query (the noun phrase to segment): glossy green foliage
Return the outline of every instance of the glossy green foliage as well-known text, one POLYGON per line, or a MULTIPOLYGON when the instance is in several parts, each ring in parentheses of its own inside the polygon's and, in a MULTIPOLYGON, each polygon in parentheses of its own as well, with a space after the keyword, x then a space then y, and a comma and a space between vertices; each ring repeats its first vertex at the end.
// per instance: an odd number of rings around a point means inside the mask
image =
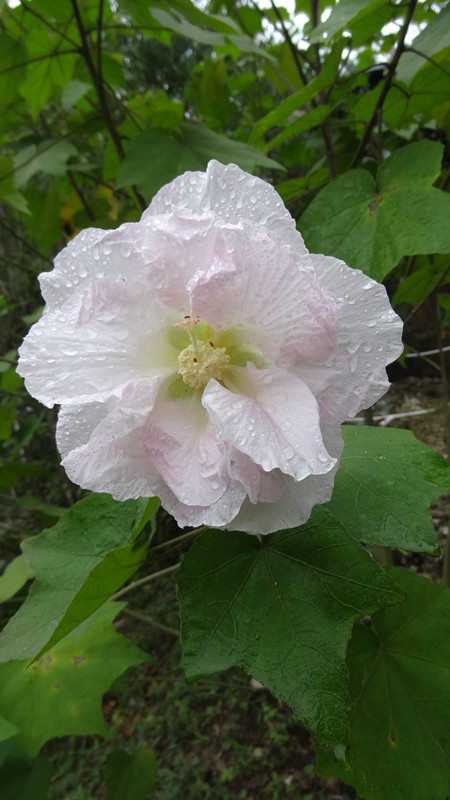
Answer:
POLYGON ((289 704, 322 744, 338 758, 344 759, 345 751, 348 707, 345 655, 353 622, 358 618, 402 599, 402 593, 362 547, 348 536, 342 525, 318 506, 308 523, 301 528, 268 536, 259 541, 257 537, 240 533, 210 532, 203 534, 185 557, 177 577, 181 615, 183 661, 187 677, 193 679, 233 666, 240 666, 289 704))
POLYGON ((388 572, 407 593, 406 602, 375 615, 370 626, 359 623, 355 626, 347 657, 353 706, 350 722, 349 768, 341 769, 320 749, 318 756, 319 774, 332 774, 355 786, 359 794, 367 800, 385 800, 387 785, 390 800, 444 800, 448 795, 450 783, 450 729, 448 723, 448 710, 450 706, 450 594, 449 589, 417 575, 391 568, 388 572))
POLYGON ((101 698, 115 680, 128 668, 141 663, 150 657, 115 631, 112 622, 124 604, 107 603, 68 636, 46 652, 36 661, 31 663, 27 660, 13 661, 0 665, 0 714, 19 729, 14 741, 30 756, 36 755, 46 740, 68 734, 96 734, 107 735, 108 731, 101 709, 101 698))

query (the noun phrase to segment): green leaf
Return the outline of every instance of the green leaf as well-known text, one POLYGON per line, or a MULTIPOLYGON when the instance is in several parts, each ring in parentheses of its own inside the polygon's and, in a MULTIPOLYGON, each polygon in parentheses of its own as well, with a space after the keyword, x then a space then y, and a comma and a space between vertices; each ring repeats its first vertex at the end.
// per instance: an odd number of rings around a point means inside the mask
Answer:
POLYGON ((68 168, 67 161, 70 157, 77 155, 78 151, 74 145, 67 141, 63 141, 46 140, 37 145, 30 145, 18 152, 14 160, 15 178, 15 186, 19 189, 23 187, 35 173, 41 171, 47 174, 57 176, 62 176, 66 174, 68 168))
POLYGON ((276 147, 283 142, 292 138, 308 130, 321 124, 330 114, 331 107, 327 105, 323 105, 319 107, 303 114, 300 113, 299 117, 291 122, 286 128, 265 144, 263 151, 266 152, 276 147))
POLYGON ((369 800, 420 800, 446 800, 450 785, 450 729, 448 723, 450 702, 450 593, 448 589, 429 580, 399 569, 388 568, 389 573, 407 592, 408 597, 405 603, 374 615, 371 628, 357 623, 350 645, 347 661, 350 674, 350 689, 354 705, 350 725, 350 770, 341 770, 320 748, 318 754, 318 770, 321 775, 333 775, 354 786, 360 795, 369 800))
POLYGON ((400 600, 401 596, 395 586, 364 549, 347 535, 342 526, 322 508, 316 506, 309 522, 300 528, 259 538, 247 534, 211 531, 200 536, 184 558, 177 575, 181 616, 183 662, 187 678, 194 679, 237 665, 260 681, 276 695, 286 701, 320 741, 339 758, 344 757, 348 707, 345 656, 353 622, 359 617, 400 600))
POLYGON ((22 547, 25 557, 37 577, 25 602, 0 635, 0 662, 15 659, 33 658, 65 636, 104 603, 137 569, 145 558, 147 542, 134 541, 144 525, 157 509, 157 499, 117 502, 108 495, 93 494, 72 507, 55 526, 36 537, 25 540, 22 547))
POLYGON ((0 577, 0 603, 14 596, 25 584, 29 580, 34 577, 33 571, 22 554, 7 565, 4 572, 0 577))
MULTIPOLYGON (((21 84, 19 90, 20 94, 27 102, 35 120, 39 112, 51 97, 54 87, 65 87, 71 79, 77 55, 70 51, 60 55, 56 49, 49 52, 40 60, 29 63, 26 78, 21 84)), ((35 57, 40 57, 42 52, 37 52, 35 57)))
POLYGON ((18 743, 28 755, 34 756, 48 739, 56 736, 98 734, 106 736, 108 731, 101 709, 101 696, 126 669, 149 659, 145 653, 115 631, 112 621, 125 604, 119 603, 106 603, 90 618, 30 666, 28 660, 12 661, 0 665, 0 713, 21 730, 16 738, 18 743))
POLYGON ((0 200, 15 208, 20 212, 27 214, 29 213, 28 205, 26 200, 23 196, 14 186, 14 162, 12 158, 6 158, 0 157, 0 200))
POLYGON ((284 126, 290 124, 288 119, 290 115, 296 112, 312 99, 321 91, 329 86, 334 82, 339 67, 342 45, 336 46, 327 58, 320 73, 304 87, 287 98, 270 111, 256 123, 249 138, 249 144, 259 148, 265 147, 264 135, 271 128, 275 126, 284 126))
POLYGON ((243 169, 252 172, 257 166, 268 167, 274 169, 283 169, 278 163, 260 153, 254 148, 227 138, 207 129, 191 123, 185 123, 180 126, 181 137, 164 129, 154 128, 143 132, 130 142, 126 151, 126 157, 119 170, 116 183, 117 188, 135 184, 148 201, 164 185, 187 170, 205 170, 210 159, 215 158, 225 164, 235 163, 243 169))
POLYGON ((450 213, 450 195, 431 186, 440 172, 442 147, 438 142, 422 141, 403 147, 387 159, 378 170, 376 182, 368 171, 358 170, 347 172, 321 190, 302 216, 299 227, 310 250, 343 259, 350 266, 361 270, 380 282, 398 262, 402 256, 415 254, 446 253, 450 251, 450 226, 444 224, 450 213))
POLYGON ((353 42, 353 47, 358 47, 377 30, 381 28, 390 16, 391 12, 387 0, 340 0, 335 5, 326 21, 318 25, 313 31, 310 38, 311 44, 322 43, 324 38, 328 40, 332 38, 337 34, 341 34, 344 29, 356 26, 359 34, 357 43, 353 42), (365 29, 364 35, 361 30, 364 23, 365 29), (378 13, 384 6, 384 12, 378 13))
POLYGON ((312 190, 325 183, 329 177, 329 170, 325 167, 304 177, 291 179, 278 184, 275 188, 282 198, 284 203, 288 203, 299 198, 304 194, 312 190))
POLYGON ((22 758, 8 758, 0 768, 0 774, 1 800, 47 800, 50 787, 52 772, 51 762, 47 758, 39 757, 30 762, 22 758))
POLYGON ((23 39, 16 39, 11 37, 4 33, 0 33, 0 95, 2 99, 2 106, 5 110, 8 105, 14 101, 17 93, 17 88, 24 79, 26 75, 27 50, 23 39))
POLYGON ((154 751, 146 747, 136 748, 130 754, 123 751, 113 751, 108 757, 106 765, 106 780, 108 791, 108 800, 146 800, 154 788, 157 765, 154 751))
POLYGON ((325 507, 334 518, 344 525, 348 533, 366 544, 395 547, 418 552, 437 552, 436 536, 428 509, 431 501, 450 490, 450 467, 442 456, 416 439, 410 431, 364 426, 345 425, 341 428, 345 445, 335 483, 332 499, 325 507))
MULTIPOLYGON (((411 47, 428 57, 433 56, 437 53, 450 45, 450 5, 446 4, 435 17, 412 41, 411 47)), ((404 52, 401 57, 397 68, 396 79, 405 83, 409 83, 412 79, 417 71, 424 65, 424 57, 412 52, 404 52)))
MULTIPOLYGON (((14 736, 19 732, 19 728, 10 722, 0 715, 0 743, 14 736)), ((1 751, 0 753, 0 761, 1 759, 1 751)))
POLYGON ((391 301, 394 306, 400 303, 406 302, 411 304, 416 307, 420 305, 423 301, 441 281, 448 272, 450 267, 450 255, 443 256, 434 256, 433 260, 423 258, 417 259, 416 264, 420 268, 416 269, 401 282, 391 301))

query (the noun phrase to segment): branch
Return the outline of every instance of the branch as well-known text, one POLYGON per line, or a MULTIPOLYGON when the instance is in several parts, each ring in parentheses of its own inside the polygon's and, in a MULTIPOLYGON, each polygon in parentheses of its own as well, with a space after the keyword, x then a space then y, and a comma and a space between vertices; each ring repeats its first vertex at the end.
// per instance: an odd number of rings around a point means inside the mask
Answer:
MULTIPOLYGON (((100 109, 120 161, 121 163, 125 158, 125 153, 120 136, 115 125, 109 106, 105 90, 104 83, 96 67, 92 58, 88 39, 82 21, 78 6, 77 0, 71 0, 82 45, 81 51, 89 71, 97 96, 100 109)), ((146 201, 133 185, 132 189, 142 211, 147 207, 146 201)), ((101 0, 98 25, 101 25, 101 15, 103 4, 103 0, 101 0)), ((97 48, 100 46, 97 41, 97 48)))
POLYGON ((404 23, 400 31, 397 46, 390 63, 384 84, 371 117, 367 125, 360 143, 349 168, 353 169, 357 164, 362 156, 373 129, 379 118, 379 109, 381 109, 392 83, 399 60, 404 50, 404 43, 407 31, 413 16, 417 0, 410 0, 404 23))
POLYGON ((303 69, 299 59, 298 52, 292 40, 289 32, 286 27, 283 19, 281 14, 279 10, 275 4, 274 0, 270 0, 272 8, 275 14, 281 25, 285 39, 288 45, 295 64, 300 77, 302 81, 303 85, 307 85, 307 81, 303 71, 303 69))
POLYGON ((19 234, 15 232, 13 228, 8 225, 4 221, 0 219, 0 226, 4 228, 9 233, 38 256, 52 266, 53 266, 52 260, 46 256, 31 244, 23 237, 19 234))
POLYGON ((126 607, 120 612, 141 621, 173 636, 180 637, 180 631, 170 627, 158 622, 151 617, 141 612, 136 611, 130 608, 126 607))
POLYGON ((404 52, 410 52, 414 53, 419 56, 428 61, 441 71, 448 77, 450 77, 450 72, 446 69, 434 59, 421 51, 409 46, 404 48, 404 52))
POLYGON ((179 569, 180 563, 171 566, 153 573, 131 583, 112 595, 111 600, 116 600, 136 588, 152 581, 155 579, 164 575, 172 573, 179 569))

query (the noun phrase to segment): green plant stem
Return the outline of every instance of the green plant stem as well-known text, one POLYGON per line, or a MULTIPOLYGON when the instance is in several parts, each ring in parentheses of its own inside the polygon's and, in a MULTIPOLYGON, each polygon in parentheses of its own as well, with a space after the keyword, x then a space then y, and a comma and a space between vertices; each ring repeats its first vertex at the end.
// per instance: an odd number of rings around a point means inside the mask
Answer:
POLYGON ((206 526, 202 526, 179 536, 168 540, 156 546, 151 548, 149 552, 152 553, 157 552, 172 546, 177 545, 197 536, 200 533, 205 530, 206 530, 206 526))
POLYGON ((410 0, 405 19, 400 31, 396 48, 389 65, 387 73, 382 89, 371 117, 368 122, 362 138, 350 166, 350 170, 356 167, 363 155, 373 129, 379 119, 379 111, 382 107, 392 83, 399 60, 404 50, 405 37, 412 19, 417 2, 417 0, 410 0))
POLYGON ((180 637, 180 632, 177 630, 171 627, 158 622, 151 617, 128 607, 123 609, 122 613, 126 615, 141 621, 149 625, 178 638, 180 637))
POLYGON ((110 600, 116 600, 133 590, 154 580, 155 579, 174 572, 179 569, 180 563, 176 564, 146 576, 129 584, 111 596, 110 600))

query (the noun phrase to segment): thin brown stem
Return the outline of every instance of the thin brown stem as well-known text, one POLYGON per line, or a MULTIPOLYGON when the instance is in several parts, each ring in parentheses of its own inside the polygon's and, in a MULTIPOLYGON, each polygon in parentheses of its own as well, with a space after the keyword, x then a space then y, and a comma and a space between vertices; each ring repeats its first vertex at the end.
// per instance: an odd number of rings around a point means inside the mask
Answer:
POLYGON ((2 75, 11 72, 24 66, 27 66, 33 63, 53 58, 57 55, 60 56, 70 54, 72 55, 79 52, 78 48, 71 50, 67 50, 61 51, 55 50, 49 53, 39 56, 34 57, 0 70, 0 75, 2 75))
POLYGON ((77 52, 79 52, 78 47, 78 43, 73 40, 58 28, 54 25, 47 19, 41 15, 30 5, 26 3, 23 3, 22 6, 28 14, 29 13, 40 21, 48 28, 56 33, 63 39, 73 46, 77 48, 77 52))
POLYGON ((396 48, 388 67, 387 74, 384 82, 374 110, 367 124, 362 138, 349 168, 353 169, 359 162, 364 153, 367 144, 379 117, 379 111, 382 107, 391 86, 399 60, 404 50, 404 46, 405 38, 415 10, 417 0, 410 0, 406 14, 405 19, 400 31, 396 48))
POLYGON ((287 29, 282 16, 274 1, 275 0, 270 0, 272 8, 280 24, 286 41, 288 45, 297 70, 303 85, 308 84, 300 61, 298 52, 292 40, 289 32, 287 29))
POLYGON ((450 72, 446 69, 434 59, 423 52, 414 48, 410 46, 404 48, 404 52, 411 52, 421 57, 429 62, 434 66, 440 70, 448 77, 450 77, 450 72))
MULTIPOLYGON (((320 128, 325 147, 325 152, 330 176, 332 180, 338 177, 338 172, 331 126, 328 119, 321 123, 320 128)), ((319 0, 311 0, 311 16, 313 29, 317 27, 320 21, 320 4, 319 0)), ((316 63, 316 70, 319 75, 322 69, 322 63, 320 53, 320 48, 317 43, 314 48, 316 63)), ((328 92, 322 90, 320 97, 323 104, 326 105, 328 101, 328 92)))
POLYGON ((16 239, 19 241, 31 251, 52 266, 53 264, 52 260, 46 256, 35 247, 29 243, 27 239, 19 234, 12 228, 6 223, 0 219, 0 226, 16 239))
POLYGON ((68 170, 67 174, 71 184, 80 200, 91 222, 95 221, 95 215, 90 206, 84 193, 80 187, 75 179, 73 174, 71 170, 68 170))
MULTIPOLYGON (((91 50, 85 29, 84 29, 79 9, 77 0, 71 0, 72 5, 82 45, 81 49, 81 53, 85 61, 93 83, 96 92, 100 110, 106 125, 115 149, 121 163, 125 157, 125 153, 120 136, 114 122, 109 105, 108 98, 105 89, 105 85, 91 56, 91 50)), ((133 185, 132 189, 141 210, 145 210, 147 206, 146 201, 133 185)))

